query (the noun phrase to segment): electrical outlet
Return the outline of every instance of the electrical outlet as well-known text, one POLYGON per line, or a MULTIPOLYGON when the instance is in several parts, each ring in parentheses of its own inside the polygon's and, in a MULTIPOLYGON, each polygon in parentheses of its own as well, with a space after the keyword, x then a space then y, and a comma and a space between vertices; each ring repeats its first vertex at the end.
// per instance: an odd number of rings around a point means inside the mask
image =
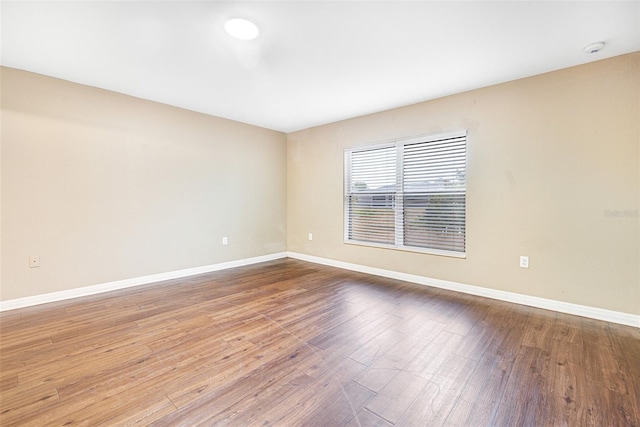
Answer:
POLYGON ((527 256, 520 256, 520 267, 523 268, 529 268, 529 257, 527 256))
POLYGON ((223 245, 227 245, 228 243, 228 239, 227 237, 223 237, 222 239, 222 243, 223 245))
POLYGON ((35 268, 40 267, 40 257, 38 256, 29 256, 29 267, 31 268, 35 268))
POLYGON ((313 240, 313 235, 312 233, 308 233, 308 239, 309 241, 313 240))

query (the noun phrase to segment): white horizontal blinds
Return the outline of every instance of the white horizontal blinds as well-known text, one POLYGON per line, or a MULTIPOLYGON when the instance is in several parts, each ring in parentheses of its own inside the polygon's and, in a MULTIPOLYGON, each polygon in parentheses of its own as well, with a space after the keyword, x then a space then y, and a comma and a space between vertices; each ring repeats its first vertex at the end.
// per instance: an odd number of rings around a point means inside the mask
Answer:
POLYGON ((466 215, 466 134, 458 135, 404 144, 403 179, 403 208, 404 228, 403 233, 404 245, 409 246, 465 253, 466 215))
POLYGON ((464 256, 466 235, 466 132, 458 132, 450 134, 415 138, 384 145, 345 150, 345 241, 370 243, 423 252, 464 256))
POLYGON ((393 245, 395 241, 395 199, 397 174, 396 147, 393 145, 352 151, 348 152, 346 168, 347 175, 345 192, 347 208, 346 217, 347 227, 346 234, 347 240, 387 244, 393 245))

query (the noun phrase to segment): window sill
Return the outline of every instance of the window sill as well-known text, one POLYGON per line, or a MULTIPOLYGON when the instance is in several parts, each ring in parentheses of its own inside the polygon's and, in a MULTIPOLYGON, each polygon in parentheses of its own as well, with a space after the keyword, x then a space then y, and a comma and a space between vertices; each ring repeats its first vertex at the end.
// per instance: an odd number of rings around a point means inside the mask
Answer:
POLYGON ((417 253, 440 256, 462 259, 466 259, 466 253, 434 249, 401 246, 403 247, 392 245, 350 240, 344 240, 343 243, 351 245, 396 250, 400 251, 417 253))

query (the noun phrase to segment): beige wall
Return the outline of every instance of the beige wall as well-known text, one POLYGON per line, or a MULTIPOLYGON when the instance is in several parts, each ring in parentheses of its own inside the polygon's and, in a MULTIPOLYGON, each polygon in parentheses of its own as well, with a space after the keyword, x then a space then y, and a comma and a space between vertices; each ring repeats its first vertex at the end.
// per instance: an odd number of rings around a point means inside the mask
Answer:
POLYGON ((589 64, 298 132, 288 135, 288 251, 423 276, 640 315, 640 220, 638 216, 640 191, 640 52, 589 64), (468 129, 467 259, 460 259, 343 244, 343 148, 410 136, 468 129), (530 256, 530 269, 518 267, 519 255, 530 256), (313 233, 313 242, 306 239, 309 232, 313 233))
POLYGON ((2 204, 2 282, 0 298, 6 300, 280 252, 286 250, 286 136, 280 133, 13 69, 2 68, 1 166, 2 204), (28 255, 40 255, 41 268, 28 268, 28 255), (229 246, 221 246, 222 236, 229 236, 229 246))
POLYGON ((402 108, 297 132, 289 135, 8 68, 2 68, 1 165, 1 301, 280 252, 284 250, 429 277, 640 315, 640 52, 402 108), (342 175, 344 148, 408 136, 468 129, 468 231, 467 260, 343 244, 342 175), (27 267, 29 255, 40 255, 42 267, 31 270, 27 267), (531 269, 518 268, 518 255, 530 255, 531 269), (222 235, 230 238, 229 246, 220 245, 222 235), (314 241, 307 241, 307 233, 314 232, 314 241))

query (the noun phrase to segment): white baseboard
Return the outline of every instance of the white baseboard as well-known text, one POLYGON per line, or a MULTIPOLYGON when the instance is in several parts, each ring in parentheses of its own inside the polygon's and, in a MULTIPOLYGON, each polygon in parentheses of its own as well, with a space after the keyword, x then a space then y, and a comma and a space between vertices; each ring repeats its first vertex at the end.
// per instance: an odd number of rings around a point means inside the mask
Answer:
POLYGON ((288 257, 324 265, 405 281, 464 293, 509 302, 595 319, 636 327, 640 328, 640 315, 637 315, 581 305, 510 292, 480 287, 459 283, 392 271, 318 257, 288 251, 288 257))
POLYGON ((278 253, 198 267, 128 279, 111 282, 90 286, 10 300, 4 301, 0 301, 0 312, 52 302, 86 296, 162 281, 190 276, 226 269, 279 259, 287 257, 287 252, 278 253))
POLYGON ((355 264, 292 252, 278 253, 204 266, 134 278, 28 297, 4 301, 0 301, 0 312, 52 302, 97 294, 146 284, 196 275, 226 269, 289 257, 314 263, 415 283, 489 298, 601 320, 640 328, 640 315, 637 315, 531 296, 448 281, 355 264))

